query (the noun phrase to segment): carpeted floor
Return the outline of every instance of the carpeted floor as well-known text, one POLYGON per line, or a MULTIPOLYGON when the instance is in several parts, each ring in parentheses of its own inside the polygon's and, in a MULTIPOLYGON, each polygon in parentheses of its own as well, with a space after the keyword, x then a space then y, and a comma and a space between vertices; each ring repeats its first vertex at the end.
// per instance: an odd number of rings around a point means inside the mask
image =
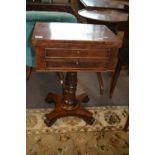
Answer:
POLYGON ((27 155, 128 155, 129 153, 128 132, 118 131, 109 131, 105 132, 101 131, 103 132, 88 132, 74 133, 72 132, 64 134, 62 133, 58 134, 54 133, 50 134, 31 135, 27 135, 27 155))
POLYGON ((46 127, 43 122, 44 114, 49 112, 52 109, 35 109, 27 110, 27 155, 128 155, 129 147, 129 143, 128 132, 122 131, 127 119, 128 113, 128 106, 108 106, 106 107, 90 107, 88 108, 93 114, 96 120, 92 126, 86 125, 84 121, 76 117, 66 117, 58 119, 55 124, 51 127, 46 127))

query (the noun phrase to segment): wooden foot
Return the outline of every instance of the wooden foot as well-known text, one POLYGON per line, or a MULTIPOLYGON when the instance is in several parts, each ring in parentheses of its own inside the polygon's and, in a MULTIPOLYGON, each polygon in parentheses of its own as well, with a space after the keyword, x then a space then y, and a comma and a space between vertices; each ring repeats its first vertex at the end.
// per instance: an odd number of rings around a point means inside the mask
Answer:
POLYGON ((48 119, 48 117, 46 117, 46 120, 45 118, 44 122, 48 127, 52 126, 55 122, 57 120, 52 119, 54 120, 48 119))
POLYGON ((76 116, 84 120, 87 124, 91 125, 93 124, 95 120, 91 113, 90 112, 86 110, 81 107, 76 110, 72 111, 67 111, 65 110, 59 111, 59 114, 58 112, 55 108, 55 110, 51 112, 46 115, 45 114, 46 119, 44 121, 47 126, 49 126, 53 125, 58 118, 69 116, 76 116))
POLYGON ((95 119, 93 117, 88 119, 87 118, 83 120, 88 124, 91 125, 95 122, 95 119))

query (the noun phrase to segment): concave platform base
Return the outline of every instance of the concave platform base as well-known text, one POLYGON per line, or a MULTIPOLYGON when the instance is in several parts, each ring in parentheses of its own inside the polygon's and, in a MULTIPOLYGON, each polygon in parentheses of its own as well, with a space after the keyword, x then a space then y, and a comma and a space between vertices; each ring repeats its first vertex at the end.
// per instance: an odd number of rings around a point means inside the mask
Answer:
POLYGON ((53 125, 58 118, 68 116, 76 116, 83 119, 87 124, 92 125, 94 123, 95 119, 93 117, 92 113, 82 107, 82 102, 86 103, 87 101, 88 103, 89 99, 87 95, 86 94, 82 94, 78 96, 77 97, 76 102, 77 100, 76 104, 72 105, 66 104, 64 102, 63 96, 57 95, 58 94, 49 93, 46 98, 45 100, 47 103, 54 102, 55 104, 55 109, 49 113, 44 116, 46 117, 45 121, 44 121, 47 126, 49 126, 53 125))

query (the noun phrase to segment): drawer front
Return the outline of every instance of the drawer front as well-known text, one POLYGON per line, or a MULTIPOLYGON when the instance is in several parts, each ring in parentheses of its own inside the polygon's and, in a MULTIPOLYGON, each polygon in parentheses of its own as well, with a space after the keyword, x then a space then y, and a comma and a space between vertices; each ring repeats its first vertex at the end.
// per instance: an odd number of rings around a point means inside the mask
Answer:
POLYGON ((102 49, 97 50, 99 49, 95 50, 97 49, 90 50, 86 49, 87 50, 70 49, 69 50, 67 49, 60 49, 54 48, 56 49, 52 48, 46 48, 45 51, 45 58, 84 58, 82 57, 89 58, 95 58, 108 57, 109 55, 110 50, 109 49, 105 49, 101 50, 102 49))
POLYGON ((63 59, 47 59, 45 62, 45 66, 46 70, 63 70, 61 71, 68 70, 66 71, 75 70, 73 71, 80 70, 106 70, 104 69, 108 68, 108 61, 106 60, 104 61, 100 59, 79 59, 81 60, 75 59, 65 59, 67 60, 63 59))

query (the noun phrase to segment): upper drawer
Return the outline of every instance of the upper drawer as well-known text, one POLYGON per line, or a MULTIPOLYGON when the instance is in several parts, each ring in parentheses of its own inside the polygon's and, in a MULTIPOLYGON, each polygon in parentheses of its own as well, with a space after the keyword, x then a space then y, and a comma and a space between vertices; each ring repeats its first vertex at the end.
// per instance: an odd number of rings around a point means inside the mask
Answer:
POLYGON ((102 58, 109 57, 109 54, 110 50, 108 49, 92 49, 94 50, 90 49, 92 50, 84 49, 86 50, 70 49, 69 50, 67 49, 51 48, 45 48, 45 58, 81 58, 85 57, 86 58, 99 58, 104 57, 102 58))

